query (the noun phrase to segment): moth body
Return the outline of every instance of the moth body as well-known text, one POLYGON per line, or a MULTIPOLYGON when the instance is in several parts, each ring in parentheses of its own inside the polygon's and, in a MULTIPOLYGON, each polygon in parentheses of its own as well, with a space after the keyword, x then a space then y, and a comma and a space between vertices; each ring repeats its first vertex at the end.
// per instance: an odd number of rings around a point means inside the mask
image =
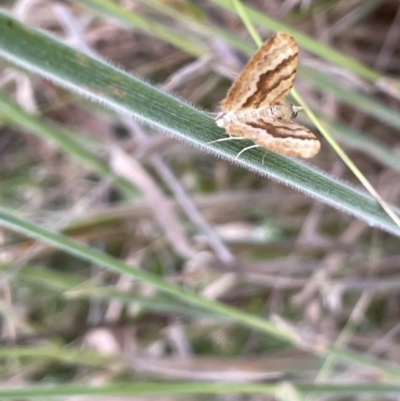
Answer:
POLYGON ((262 118, 281 120, 289 120, 296 117, 298 112, 303 108, 293 105, 286 100, 282 103, 264 107, 260 108, 251 108, 235 110, 231 110, 225 111, 219 114, 216 120, 216 123, 219 127, 224 128, 230 123, 237 122, 245 122, 259 118, 264 119, 262 118))

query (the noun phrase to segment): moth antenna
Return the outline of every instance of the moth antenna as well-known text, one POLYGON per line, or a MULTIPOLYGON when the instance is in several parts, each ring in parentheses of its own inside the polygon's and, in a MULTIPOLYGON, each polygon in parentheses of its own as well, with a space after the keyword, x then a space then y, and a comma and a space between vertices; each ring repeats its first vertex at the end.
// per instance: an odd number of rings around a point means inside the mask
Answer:
POLYGON ((215 120, 216 119, 223 113, 219 112, 205 112, 205 114, 206 114, 213 117, 215 116, 215 120))

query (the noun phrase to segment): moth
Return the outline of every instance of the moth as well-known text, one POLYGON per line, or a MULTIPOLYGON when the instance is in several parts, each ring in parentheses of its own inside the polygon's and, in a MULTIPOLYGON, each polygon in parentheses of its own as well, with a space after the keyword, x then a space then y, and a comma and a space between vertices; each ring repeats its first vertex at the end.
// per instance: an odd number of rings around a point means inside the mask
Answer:
POLYGON ((216 118, 216 123, 219 127, 224 128, 230 137, 249 139, 256 144, 250 147, 262 147, 284 155, 302 158, 310 158, 317 154, 320 149, 320 143, 314 134, 305 127, 292 120, 302 108, 291 104, 286 99, 294 83, 296 73, 298 56, 298 47, 294 38, 289 33, 277 33, 268 39, 249 61, 242 72, 230 88, 227 95, 220 104, 222 111, 216 118))

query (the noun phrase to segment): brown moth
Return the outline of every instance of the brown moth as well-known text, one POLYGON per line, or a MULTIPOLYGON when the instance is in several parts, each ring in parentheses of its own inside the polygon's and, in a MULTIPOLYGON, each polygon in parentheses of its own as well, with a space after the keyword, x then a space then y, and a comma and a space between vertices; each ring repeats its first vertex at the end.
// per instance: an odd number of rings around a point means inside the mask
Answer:
POLYGON ((258 146, 289 156, 304 158, 310 158, 317 154, 320 148, 320 143, 313 133, 305 127, 298 124, 292 120, 302 108, 289 103, 286 99, 294 83, 297 67, 298 49, 295 39, 288 33, 278 33, 268 39, 249 61, 240 75, 232 85, 226 97, 221 103, 222 112, 217 117, 216 124, 225 129, 229 136, 250 139, 255 143, 254 147, 258 146))

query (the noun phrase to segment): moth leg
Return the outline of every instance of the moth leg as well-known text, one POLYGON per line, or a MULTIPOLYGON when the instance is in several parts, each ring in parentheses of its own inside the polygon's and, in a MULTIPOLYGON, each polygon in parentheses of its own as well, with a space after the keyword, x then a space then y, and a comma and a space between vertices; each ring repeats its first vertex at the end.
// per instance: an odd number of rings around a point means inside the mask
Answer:
POLYGON ((243 149, 236 155, 235 160, 237 160, 240 156, 242 154, 246 151, 251 149, 253 148, 257 148, 261 146, 256 144, 254 145, 252 145, 247 147, 243 149))
POLYGON ((268 151, 265 151, 263 156, 262 159, 262 164, 264 167, 264 159, 265 157, 268 153, 268 151))
POLYGON ((230 135, 229 136, 225 138, 222 138, 212 141, 206 143, 207 145, 215 143, 220 142, 231 140, 243 140, 248 138, 242 137, 234 137, 230 135))

